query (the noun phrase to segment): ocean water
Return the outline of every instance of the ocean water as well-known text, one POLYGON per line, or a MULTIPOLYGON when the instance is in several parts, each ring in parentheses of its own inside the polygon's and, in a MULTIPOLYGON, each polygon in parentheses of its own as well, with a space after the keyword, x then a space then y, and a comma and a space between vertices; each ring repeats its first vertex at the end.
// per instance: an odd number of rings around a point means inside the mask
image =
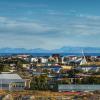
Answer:
MULTIPOLYGON (((53 54, 59 54, 61 56, 66 56, 73 55, 78 56, 82 56, 82 53, 0 53, 0 56, 9 56, 21 54, 26 54, 34 56, 51 56, 53 54)), ((100 56, 100 53, 84 53, 85 56, 100 56)))

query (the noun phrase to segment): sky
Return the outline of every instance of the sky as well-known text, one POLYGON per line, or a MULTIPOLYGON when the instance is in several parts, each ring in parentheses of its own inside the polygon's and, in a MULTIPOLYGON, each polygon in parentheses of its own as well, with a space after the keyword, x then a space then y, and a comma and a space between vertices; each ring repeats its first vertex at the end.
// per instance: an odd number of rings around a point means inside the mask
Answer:
POLYGON ((0 0, 0 48, 10 47, 11 48, 24 48, 29 49, 36 48, 53 49, 60 48, 64 46, 75 46, 96 47, 100 47, 100 0, 0 0))

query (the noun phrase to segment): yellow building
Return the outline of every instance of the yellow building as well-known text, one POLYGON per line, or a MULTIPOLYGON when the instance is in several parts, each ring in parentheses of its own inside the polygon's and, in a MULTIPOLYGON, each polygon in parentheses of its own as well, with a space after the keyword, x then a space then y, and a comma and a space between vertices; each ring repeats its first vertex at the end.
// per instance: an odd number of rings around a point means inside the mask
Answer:
POLYGON ((61 66, 63 69, 70 70, 72 69, 72 66, 63 65, 61 66))

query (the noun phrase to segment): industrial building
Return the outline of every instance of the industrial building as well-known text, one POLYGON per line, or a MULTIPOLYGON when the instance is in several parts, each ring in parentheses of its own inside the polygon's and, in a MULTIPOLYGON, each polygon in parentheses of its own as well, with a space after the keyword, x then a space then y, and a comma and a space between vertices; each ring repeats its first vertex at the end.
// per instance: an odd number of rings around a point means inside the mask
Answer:
POLYGON ((17 90, 24 90, 25 86, 25 80, 24 80, 17 74, 10 74, 6 73, 8 74, 0 74, 0 89, 3 90, 10 90, 8 91, 17 90))

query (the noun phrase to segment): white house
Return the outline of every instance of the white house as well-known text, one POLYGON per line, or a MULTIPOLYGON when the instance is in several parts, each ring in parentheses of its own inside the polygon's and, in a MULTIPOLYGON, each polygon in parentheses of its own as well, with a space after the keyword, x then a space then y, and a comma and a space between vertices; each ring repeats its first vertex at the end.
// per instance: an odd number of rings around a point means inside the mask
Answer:
POLYGON ((36 57, 32 57, 31 60, 31 62, 38 62, 38 58, 36 57))
POLYGON ((40 57, 41 61, 41 63, 47 63, 48 61, 48 59, 43 57, 40 57))
POLYGON ((75 68, 78 70, 83 70, 85 72, 91 71, 95 71, 96 72, 100 70, 100 67, 96 66, 82 66, 75 68))

